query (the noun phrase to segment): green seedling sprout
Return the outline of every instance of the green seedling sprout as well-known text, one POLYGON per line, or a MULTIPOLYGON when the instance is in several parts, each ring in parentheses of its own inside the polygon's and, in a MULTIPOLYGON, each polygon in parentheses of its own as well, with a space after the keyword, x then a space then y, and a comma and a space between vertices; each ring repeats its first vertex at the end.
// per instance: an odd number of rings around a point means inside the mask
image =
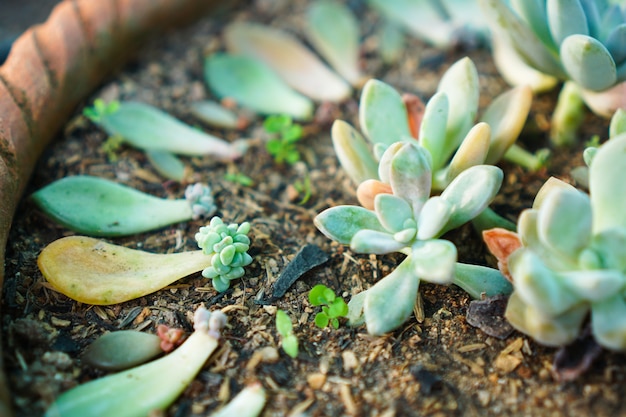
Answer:
POLYGON ((91 381, 63 393, 53 402, 45 413, 45 417, 87 417, 135 417, 146 416, 157 410, 166 410, 185 389, 194 378, 217 347, 221 329, 226 325, 226 316, 219 311, 210 312, 203 307, 196 309, 194 317, 194 331, 178 349, 162 358, 128 370, 91 381))
POLYGON ((303 205, 308 202, 312 195, 312 188, 311 184, 310 177, 307 172, 303 180, 296 180, 293 184, 294 187, 299 193, 304 194, 298 204, 303 205))
POLYGON ((230 173, 231 172, 224 174, 224 179, 231 182, 244 186, 249 187, 254 185, 254 181, 248 176, 242 173, 238 172, 230 173))
POLYGON ((287 163, 291 165, 299 161, 301 157, 300 152, 296 149, 296 144, 302 137, 302 126, 298 124, 294 124, 290 116, 286 115, 274 115, 269 117, 264 121, 263 126, 267 133, 272 134, 273 137, 268 140, 266 144, 266 149, 273 157, 276 163, 280 164, 287 163))
POLYGON ((279 309, 276 312, 276 327, 278 332, 281 337, 281 344, 284 351, 292 358, 296 358, 298 354, 298 340, 293 331, 293 326, 291 320, 285 311, 279 309))
POLYGON ((250 242, 247 234, 250 229, 249 222, 226 224, 218 217, 213 217, 208 226, 202 227, 196 235, 198 245, 202 250, 168 254, 156 254, 115 245, 84 236, 70 236, 55 241, 44 248, 38 258, 39 269, 54 289, 77 301, 88 304, 107 305, 119 303, 141 297, 161 289, 183 277, 202 271, 204 277, 211 278, 216 290, 222 292, 229 288, 231 281, 244 275, 244 267, 252 263, 252 258, 247 252, 250 242))
POLYGON ((199 183, 187 186, 184 199, 164 199, 155 197, 126 186, 101 178, 90 176, 70 176, 54 182, 32 194, 32 199, 45 214, 57 222, 74 231, 91 236, 101 236, 112 237, 132 235, 160 228, 172 224, 211 216, 216 210, 210 187, 199 183))
POLYGON ((322 284, 315 285, 309 293, 309 302, 314 306, 321 306, 323 310, 315 315, 315 323, 319 328, 324 328, 331 324, 333 328, 337 329, 339 326, 339 317, 346 317, 348 314, 348 306, 342 298, 336 296, 333 290, 322 284))

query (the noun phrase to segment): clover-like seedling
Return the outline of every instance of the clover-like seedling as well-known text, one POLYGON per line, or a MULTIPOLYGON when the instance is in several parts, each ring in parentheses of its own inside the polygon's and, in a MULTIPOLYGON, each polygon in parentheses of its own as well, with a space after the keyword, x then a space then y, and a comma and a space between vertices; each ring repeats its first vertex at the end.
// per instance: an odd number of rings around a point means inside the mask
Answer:
POLYGON ((568 344, 575 340, 589 316, 593 336, 600 345, 612 350, 626 350, 626 184, 621 173, 626 163, 626 133, 613 137, 600 147, 590 161, 589 174, 589 196, 570 185, 553 178, 544 185, 536 196, 532 209, 523 211, 518 222, 518 230, 521 247, 508 257, 508 267, 514 286, 506 311, 506 317, 514 327, 546 345, 559 346, 568 344))
POLYGON ((515 0, 480 0, 493 32, 493 50, 495 63, 504 78, 513 85, 531 85, 537 90, 545 90, 554 87, 558 81, 565 81, 553 116, 551 137, 556 144, 565 145, 573 143, 578 126, 582 121, 583 101, 597 114, 610 117, 616 109, 622 106, 626 77, 626 19, 622 2, 575 0, 551 0, 537 1, 515 0))
POLYGON ((195 237, 203 253, 211 257, 211 265, 203 270, 202 275, 211 279, 215 289, 220 292, 226 291, 230 286, 230 281, 239 278, 245 274, 244 267, 252 263, 252 258, 247 252, 250 246, 250 240, 248 236, 251 226, 247 221, 240 225, 233 223, 227 225, 218 217, 213 217, 208 226, 201 227, 195 237))
POLYGON ((338 318, 347 316, 348 312, 348 306, 342 298, 336 296, 333 290, 322 284, 315 285, 309 293, 309 302, 314 306, 321 306, 323 310, 315 315, 315 323, 319 328, 324 328, 331 324, 333 328, 337 329, 339 326, 339 322, 338 318))
POLYGON ((92 107, 87 107, 83 109, 83 115, 95 123, 99 123, 103 118, 114 113, 118 111, 120 107, 120 102, 116 100, 111 101, 108 103, 101 99, 95 99, 92 107))
POLYGON ((276 312, 276 327, 278 332, 281 337, 281 344, 284 351, 292 358, 296 358, 298 354, 298 340, 293 331, 293 326, 290 318, 285 311, 279 309, 276 312))
POLYGON ((299 161, 301 157, 300 153, 296 147, 296 142, 302 138, 302 126, 298 124, 294 124, 290 116, 286 115, 274 115, 268 117, 264 122, 263 126, 267 133, 273 136, 266 142, 266 149, 273 157, 276 163, 280 164, 284 163, 293 164, 299 161))
POLYGON ((365 183, 368 195, 360 199, 366 207, 346 205, 329 208, 315 217, 315 224, 322 233, 339 243, 349 245, 355 253, 383 254, 399 252, 407 256, 396 269, 368 290, 354 296, 349 304, 349 317, 351 325, 365 321, 369 333, 379 335, 395 329, 407 319, 413 310, 420 280, 443 284, 455 283, 476 297, 510 291, 510 286, 496 269, 457 263, 457 250, 452 242, 439 238, 446 232, 462 225, 483 211, 497 193, 503 177, 502 171, 493 165, 474 165, 457 175, 439 196, 430 197, 432 181, 431 158, 429 152, 414 140, 392 143, 381 156, 378 173, 381 180, 371 180, 365 183))

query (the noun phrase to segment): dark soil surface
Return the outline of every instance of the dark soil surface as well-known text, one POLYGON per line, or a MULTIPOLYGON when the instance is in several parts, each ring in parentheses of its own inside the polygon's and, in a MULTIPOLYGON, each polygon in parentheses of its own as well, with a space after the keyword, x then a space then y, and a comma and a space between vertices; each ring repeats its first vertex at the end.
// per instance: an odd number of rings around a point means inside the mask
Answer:
MULTIPOLYGON (((308 290, 321 282, 346 298, 369 287, 393 269, 400 257, 358 255, 322 236, 313 225, 313 217, 325 208, 340 204, 356 204, 354 187, 338 165, 329 136, 330 122, 339 117, 357 126, 358 90, 352 99, 341 105, 322 104, 317 121, 304 125, 306 134, 299 146, 304 159, 294 166, 278 166, 265 151, 260 119, 253 119, 247 128, 237 132, 206 129, 229 140, 253 138, 251 150, 238 162, 224 165, 208 157, 184 159, 193 172, 188 180, 208 182, 214 190, 219 215, 227 222, 252 222, 252 263, 243 279, 235 281, 229 291, 219 295, 200 274, 190 276, 159 292, 122 304, 102 307, 80 304, 50 289, 36 266, 38 252, 54 240, 73 233, 45 218, 26 197, 20 205, 8 245, 5 286, 2 300, 4 359, 18 416, 39 416, 56 396, 69 388, 106 374, 81 363, 81 351, 101 334, 118 329, 136 329, 153 333, 159 323, 190 330, 190 314, 201 304, 228 312, 230 324, 220 348, 165 416, 204 416, 215 410, 250 382, 259 381, 270 394, 263 416, 504 416, 626 416, 626 368, 623 354, 605 352, 590 371, 574 382, 556 382, 551 372, 554 349, 545 348, 516 332, 503 341, 489 336, 465 322, 470 298, 460 288, 423 284, 420 289, 423 302, 423 318, 410 318, 400 329, 383 337, 370 337, 364 328, 318 329, 312 321, 318 310, 308 303, 308 290), (270 294, 278 275, 305 244, 317 244, 331 260, 301 277, 282 298, 269 305, 256 305, 255 300, 270 294), (281 351, 274 322, 276 308, 284 309, 294 320, 294 330, 300 342, 300 355, 293 360, 281 351), (303 205, 293 186, 308 175, 312 182, 312 197, 303 205), (224 180, 226 172, 241 172, 253 179, 253 186, 245 187, 224 180), (278 360, 266 360, 268 349, 280 352, 278 360)), ((199 125, 188 113, 189 102, 211 97, 202 79, 202 56, 222 47, 220 33, 226 22, 236 19, 272 24, 299 33, 306 2, 258 1, 246 10, 204 20, 186 30, 163 36, 139 52, 137 59, 95 93, 86 105, 96 98, 143 101, 163 109, 189 123, 199 125)), ((101 147, 107 135, 82 118, 78 113, 41 159, 30 185, 29 193, 68 175, 87 174, 107 178, 161 197, 181 197, 185 185, 163 180, 149 165, 142 151, 123 146, 111 162, 101 147)), ((493 67, 488 51, 460 49, 443 53, 411 39, 399 64, 384 66, 377 56, 373 29, 378 17, 358 2, 350 2, 362 22, 364 71, 403 91, 415 93, 427 100, 434 92, 441 74, 455 61, 468 54, 479 68, 483 106, 506 87, 493 67)), ((551 174, 569 181, 570 168, 581 164, 582 143, 574 150, 554 150, 550 167, 534 174, 504 163, 505 183, 492 208, 512 220, 532 203, 535 192, 551 174)), ((192 221, 145 234, 112 240, 116 244, 163 254, 197 249, 193 236, 202 222, 192 221)), ((556 93, 536 97, 522 143, 529 148, 547 147, 546 132, 556 93)), ((457 243, 461 262, 495 265, 479 237, 469 225, 445 237, 457 243)), ((606 135, 608 123, 588 115, 581 139, 589 139, 593 134, 606 135)))

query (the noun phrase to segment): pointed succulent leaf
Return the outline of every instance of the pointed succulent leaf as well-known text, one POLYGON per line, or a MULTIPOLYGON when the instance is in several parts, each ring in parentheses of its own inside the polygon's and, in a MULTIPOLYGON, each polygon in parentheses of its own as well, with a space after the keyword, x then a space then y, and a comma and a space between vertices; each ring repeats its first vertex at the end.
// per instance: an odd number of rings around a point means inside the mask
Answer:
POLYGON ((473 299, 481 299, 483 295, 490 297, 500 294, 510 294, 513 290, 511 283, 496 269, 486 267, 478 265, 463 264, 457 262, 455 268, 454 278, 452 282, 467 292, 473 299))
POLYGON ((470 167, 483 164, 488 154, 491 140, 491 130, 490 125, 484 122, 480 122, 473 127, 466 135, 450 163, 446 175, 446 183, 448 184, 462 172, 470 167))
POLYGON ((561 45, 560 54, 563 65, 570 77, 582 87, 590 90, 601 91, 613 86, 617 80, 617 71, 615 62, 604 45, 595 39, 585 35, 571 35, 565 39, 561 45))
POLYGON ((366 230, 359 230, 354 236, 350 244, 350 248, 357 253, 377 254, 378 255, 391 253, 400 251, 406 247, 406 243, 397 241, 392 234, 387 233, 374 230, 366 230))
POLYGON ((432 158, 432 163, 433 171, 437 171, 444 165, 447 160, 446 151, 446 129, 448 121, 449 101, 445 92, 438 92, 427 102, 419 133, 419 143, 428 150, 432 158))
POLYGON ((515 284, 515 291, 524 302, 550 317, 559 316, 583 300, 563 283, 564 278, 551 270, 532 251, 522 248, 510 255, 508 265, 515 284))
POLYGON ((33 201, 51 218, 72 230, 92 236, 125 236, 160 228, 170 224, 190 220, 193 215, 191 207, 185 199, 161 199, 126 186, 101 178, 89 176, 70 176, 54 182, 32 194, 33 201))
POLYGON ((351 86, 333 72, 291 34, 275 28, 258 24, 243 22, 236 22, 229 25, 224 32, 224 36, 227 47, 230 52, 253 57, 263 62, 275 71, 290 86, 301 93, 315 100, 336 102, 345 100, 352 93, 351 86))
POLYGON ((317 228, 325 235, 331 239, 343 244, 349 244, 357 232, 365 229, 383 232, 385 231, 374 212, 361 207, 344 205, 340 206, 332 207, 322 212, 315 217, 314 222, 317 228))
POLYGON ((361 82, 362 77, 359 67, 359 40, 360 36, 358 22, 348 7, 340 3, 327 0, 320 0, 311 4, 307 11, 306 20, 307 18, 306 34, 312 44, 315 48, 343 78, 355 86, 361 82))
POLYGON ((444 227, 448 222, 452 211, 451 205, 444 199, 438 196, 434 196, 427 200, 422 209, 419 215, 418 222, 418 229, 417 238, 420 240, 425 240, 435 238, 441 235, 444 227))
POLYGON ((450 219, 444 230, 446 231, 454 229, 472 219, 485 209, 493 199, 497 193, 502 182, 503 176, 502 170, 494 166, 480 165, 469 168, 456 177, 448 187, 442 192, 441 197, 451 205, 452 211, 450 219))
POLYGON ((212 91, 221 98, 230 97, 242 106, 262 114, 286 114, 300 120, 307 120, 312 117, 313 109, 313 104, 311 100, 293 90, 277 75, 266 65, 259 61, 250 57, 233 55, 221 53, 216 53, 206 58, 204 74, 207 83, 212 91))
POLYGON ((609 133, 609 138, 615 137, 623 133, 626 133, 626 110, 620 108, 616 110, 616 111, 612 117, 610 122, 609 133))
POLYGON ((547 0, 546 7, 550 31, 555 42, 559 45, 569 36, 574 34, 589 35, 587 19, 580 0, 547 0))
POLYGON ((621 294, 617 294, 609 298, 592 304, 591 309, 592 313, 591 318, 592 329, 594 337, 599 344, 609 349, 616 350, 622 350, 626 349, 626 302, 621 294))
POLYGON ((411 260, 416 276, 425 281, 440 284, 447 284, 453 281, 457 256, 457 249, 451 241, 436 239, 429 240, 418 242, 412 247, 411 256, 411 260))
POLYGON ((541 40, 541 42, 555 52, 558 52, 558 47, 553 38, 550 29, 546 8, 546 4, 545 0, 511 0, 511 5, 515 11, 541 40))
POLYGON ((588 308, 584 305, 578 305, 573 307, 568 311, 556 317, 547 316, 541 311, 530 305, 524 303, 517 292, 513 292, 509 300, 505 314, 506 320, 518 330, 529 335, 538 342, 545 345, 557 347, 569 344, 576 339, 579 334, 582 324, 588 313, 588 308))
POLYGON ((371 143, 375 144, 379 143, 388 146, 407 137, 411 137, 407 112, 401 96, 393 87, 381 81, 375 79, 371 79, 365 84, 361 94, 359 106, 359 121, 362 130, 371 143))
POLYGON ((591 202, 593 217, 593 228, 594 234, 616 227, 626 228, 626 217, 624 213, 626 206, 626 182, 622 180, 623 174, 623 168, 626 164, 626 134, 621 134, 604 143, 597 152, 590 167, 590 178, 591 202))
POLYGON ((478 75, 475 65, 469 58, 463 58, 452 65, 443 76, 439 84, 437 91, 444 92, 447 96, 449 104, 445 146, 443 150, 444 159, 448 158, 458 146, 460 142, 473 125, 478 109, 479 92, 478 75))
POLYGON ((491 142, 488 154, 485 160, 485 164, 493 165, 499 162, 509 148, 514 144, 521 132, 525 124, 531 106, 532 98, 532 90, 527 86, 521 86, 503 93, 491 102, 481 120, 489 124, 491 128, 491 142))
POLYGON ((348 304, 348 312, 347 317, 348 321, 348 325, 352 327, 358 326, 364 323, 365 319, 363 310, 363 306, 365 301, 365 297, 368 291, 366 290, 352 296, 348 304))
POLYGON ((577 191, 575 187, 559 179, 554 177, 550 177, 542 186, 537 193, 534 200, 532 208, 535 209, 540 209, 542 206, 547 196, 548 196, 555 192, 555 190, 561 189, 573 191, 577 191))
POLYGON ((608 36, 604 43, 615 62, 620 64, 626 60, 626 23, 622 23, 611 31, 608 36))
POLYGON ((626 284, 626 276, 618 270, 610 269, 597 269, 593 270, 588 270, 570 271, 562 273, 563 279, 562 284, 582 299, 591 302, 602 302, 616 294, 620 293, 626 284))
POLYGON ((413 212, 409 203, 401 197, 389 194, 378 194, 375 199, 375 210, 378 216, 380 222, 389 232, 394 233, 401 231, 405 228, 405 223, 407 219, 413 219, 413 212))
POLYGON ((372 287, 366 291, 363 307, 366 325, 369 333, 376 336, 392 331, 404 323, 413 311, 419 285, 419 278, 414 273, 411 260, 407 258, 392 272, 383 278, 372 287))
POLYGON ((333 124, 331 130, 331 135, 335 152, 343 168, 354 183, 359 184, 366 180, 377 178, 378 162, 374 159, 369 146, 365 140, 357 130, 347 123, 341 120, 336 120, 333 124))
POLYGON ((580 251, 590 244, 592 223, 591 201, 587 195, 578 191, 573 191, 565 189, 554 189, 544 200, 538 213, 537 224, 539 236, 543 244, 562 257, 576 259, 580 251))
POLYGON ((404 145, 404 142, 394 142, 385 149, 383 153, 380 157, 378 164, 378 176, 381 181, 386 184, 389 184, 390 180, 391 167, 393 159, 395 156, 404 145))
POLYGON ((415 142, 405 142, 394 156, 391 162, 389 180, 394 195, 402 198, 409 202, 413 211, 414 217, 417 218, 422 207, 430 195, 432 178, 432 174, 430 168, 430 159, 426 150, 415 142))

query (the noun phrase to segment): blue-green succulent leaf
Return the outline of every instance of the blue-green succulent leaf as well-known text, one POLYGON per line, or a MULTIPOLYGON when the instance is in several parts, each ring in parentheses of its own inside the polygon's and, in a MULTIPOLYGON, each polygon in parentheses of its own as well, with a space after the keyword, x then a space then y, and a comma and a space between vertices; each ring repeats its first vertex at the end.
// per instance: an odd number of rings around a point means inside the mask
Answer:
POLYGON ((546 7, 550 31, 555 42, 559 45, 569 36, 577 34, 584 35, 589 35, 587 19, 580 0, 547 0, 546 7))
POLYGON ((395 240, 394 235, 389 233, 372 230, 359 230, 354 236, 350 244, 350 248, 357 253, 378 254, 376 255, 398 252, 406 247, 406 243, 395 240))
POLYGON ((456 265, 453 283, 467 292, 473 299, 481 299, 483 295, 490 297, 500 294, 509 294, 513 291, 513 287, 509 281, 501 274, 499 270, 478 265, 463 264, 457 262, 456 265))
POLYGON ((331 239, 343 244, 348 245, 358 231, 366 229, 376 231, 384 232, 385 228, 380 223, 375 212, 366 209, 362 207, 356 206, 343 205, 330 208, 322 212, 315 217, 314 222, 317 228, 325 235, 331 239))
POLYGON ((600 257, 603 268, 612 269, 616 269, 622 271, 626 271, 626 229, 619 227, 606 230, 593 236, 590 248, 596 252, 600 257))
POLYGON ((511 5, 515 11, 533 31, 545 45, 555 52, 558 52, 558 46, 554 41, 550 32, 550 28, 548 21, 545 0, 511 0, 511 5))
POLYGON ((599 8, 601 7, 596 0, 580 0, 580 3, 584 12, 587 21, 588 31, 589 35, 597 39, 600 38, 601 29, 601 17, 599 8))
POLYGON ((422 122, 420 126, 419 139, 421 145, 428 150, 432 158, 432 165, 433 171, 439 170, 447 161, 447 155, 445 155, 446 143, 446 130, 448 121, 449 103, 448 98, 445 92, 438 92, 427 102, 422 122))
POLYGON ((435 238, 441 235, 444 227, 448 222, 452 213, 452 208, 449 202, 439 196, 433 196, 423 206, 418 219, 418 229, 417 238, 420 240, 425 240, 435 238))
POLYGON ((370 79, 365 85, 362 91, 359 107, 359 119, 361 128, 367 138, 373 143, 380 143, 388 146, 407 137, 411 137, 409 126, 407 111, 400 94, 391 86, 381 81, 374 79, 370 79))
POLYGON ((592 329, 594 337, 599 344, 609 349, 616 350, 622 350, 626 349, 626 302, 621 294, 616 294, 614 296, 592 304, 591 309, 592 310, 591 319, 592 329))
POLYGON ((377 195, 374 200, 375 210, 378 216, 380 223, 390 232, 395 233, 405 229, 405 223, 407 219, 413 219, 413 212, 409 203, 402 198, 391 194, 386 194, 382 193, 377 195))
POLYGON ((546 197, 539 210, 537 225, 539 237, 543 244, 562 257, 573 259, 577 258, 580 251, 589 245, 591 237, 592 220, 591 203, 589 197, 585 194, 578 191, 573 191, 565 189, 555 189, 546 197))
POLYGON ((626 164, 626 134, 622 134, 604 143, 597 152, 590 167, 590 177, 591 203, 593 215, 593 230, 595 234, 617 227, 626 228, 626 217, 624 213, 626 206, 626 181, 623 181, 623 171, 626 164))
POLYGON ((331 135, 335 152, 343 168, 355 184, 359 184, 368 179, 374 179, 378 178, 378 163, 374 158, 368 144, 358 131, 347 123, 341 120, 336 120, 333 124, 331 130, 331 135))
POLYGON ((584 88, 595 91, 599 91, 604 90, 614 85, 617 80, 617 70, 615 62, 610 53, 604 45, 597 40, 585 35, 571 35, 565 39, 561 45, 560 52, 562 64, 571 78, 577 83, 584 88))
POLYGON ((367 290, 363 304, 364 314, 368 332, 373 335, 381 335, 395 329, 404 323, 412 313, 416 300, 419 283, 419 277, 415 275, 411 260, 407 257, 396 269, 373 286, 367 290))
POLYGON ((609 34, 605 42, 604 42, 609 52, 612 56, 615 62, 621 64, 626 58, 626 23, 623 23, 618 26, 614 28, 609 34))
POLYGON ((588 270, 570 271, 562 273, 563 279, 562 284, 582 299, 592 302, 601 302, 615 294, 619 294, 626 284, 626 276, 620 271, 612 269, 597 269, 593 270, 588 270))
POLYGON ((150 149, 145 152, 146 156, 150 163, 159 174, 168 179, 171 179, 179 182, 183 181, 185 174, 185 166, 182 161, 170 152, 158 150, 150 150, 150 149))
POLYGON ((443 284, 451 283, 454 277, 455 267, 457 259, 457 249, 451 241, 436 239, 429 240, 417 242, 413 245, 410 258, 414 269, 414 273, 421 279, 432 283, 443 284))

